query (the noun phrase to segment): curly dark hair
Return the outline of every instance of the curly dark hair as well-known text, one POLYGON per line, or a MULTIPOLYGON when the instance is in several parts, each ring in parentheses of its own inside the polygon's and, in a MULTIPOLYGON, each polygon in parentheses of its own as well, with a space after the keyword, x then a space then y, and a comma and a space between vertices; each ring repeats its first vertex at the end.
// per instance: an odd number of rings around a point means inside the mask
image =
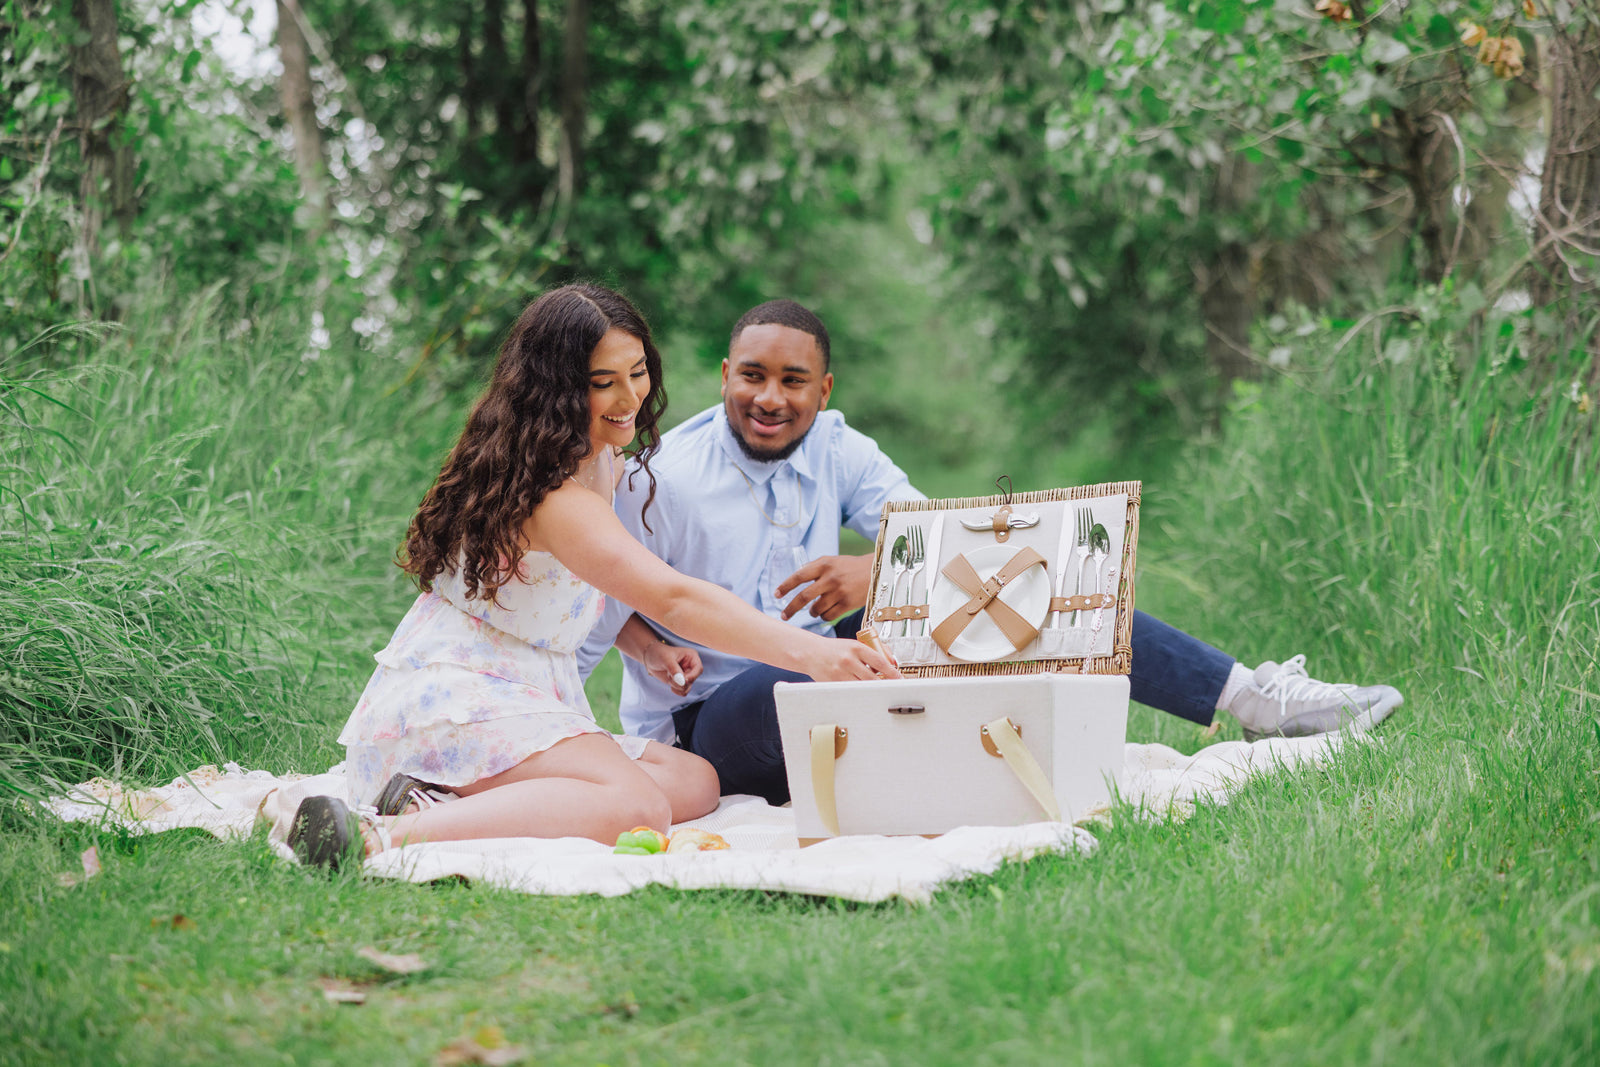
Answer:
POLYGON ((491 599, 513 576, 525 550, 521 527, 547 495, 573 474, 590 450, 589 370, 592 353, 608 330, 620 329, 642 342, 651 388, 636 418, 635 457, 649 482, 646 510, 655 496, 655 479, 647 463, 659 445, 658 421, 666 406, 660 354, 640 313, 622 295, 596 285, 572 284, 545 293, 523 311, 500 350, 489 385, 468 416, 466 426, 413 519, 396 562, 428 592, 439 573, 460 568, 467 596, 491 599))

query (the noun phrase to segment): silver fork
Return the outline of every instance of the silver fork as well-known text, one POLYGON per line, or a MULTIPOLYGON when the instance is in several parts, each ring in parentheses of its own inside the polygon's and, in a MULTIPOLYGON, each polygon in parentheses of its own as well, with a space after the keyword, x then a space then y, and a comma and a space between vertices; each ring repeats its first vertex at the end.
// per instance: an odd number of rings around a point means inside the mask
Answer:
MULTIPOLYGON (((925 548, 922 527, 917 525, 911 525, 908 530, 910 555, 908 559, 910 580, 907 601, 908 606, 919 604, 925 599, 923 589, 920 584, 925 561, 925 548)), ((902 623, 901 636, 909 636, 912 620, 908 619, 902 623)), ((919 635, 925 627, 925 622, 919 621, 919 635)))
MULTIPOLYGON (((1076 511, 1076 529, 1075 554, 1077 558, 1077 574, 1074 590, 1074 595, 1082 595, 1083 572, 1086 561, 1091 552, 1090 533, 1093 523, 1092 514, 1089 509, 1080 507, 1076 511)), ((1083 612, 1079 610, 1073 612, 1070 624, 1074 628, 1082 625, 1083 612)))

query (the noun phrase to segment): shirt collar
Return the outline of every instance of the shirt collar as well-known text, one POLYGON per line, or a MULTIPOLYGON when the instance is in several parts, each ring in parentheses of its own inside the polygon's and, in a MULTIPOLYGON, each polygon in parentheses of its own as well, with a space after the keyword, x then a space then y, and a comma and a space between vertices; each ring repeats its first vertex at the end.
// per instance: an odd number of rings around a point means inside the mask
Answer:
POLYGON ((716 409, 714 418, 720 429, 719 439, 722 448, 729 461, 745 475, 753 485, 764 485, 787 465, 794 471, 797 477, 809 480, 813 478, 809 449, 817 426, 815 420, 798 448, 785 459, 765 462, 753 459, 745 453, 728 422, 725 409, 719 405, 716 409))

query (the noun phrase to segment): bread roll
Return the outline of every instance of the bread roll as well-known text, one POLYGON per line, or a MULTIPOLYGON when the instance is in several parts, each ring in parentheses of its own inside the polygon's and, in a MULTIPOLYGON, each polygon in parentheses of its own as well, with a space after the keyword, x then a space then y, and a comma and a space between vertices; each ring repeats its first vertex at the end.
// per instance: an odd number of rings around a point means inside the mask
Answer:
POLYGON ((668 854, 686 852, 720 850, 726 850, 730 848, 726 840, 716 833, 696 828, 683 828, 675 832, 671 837, 665 850, 668 854))

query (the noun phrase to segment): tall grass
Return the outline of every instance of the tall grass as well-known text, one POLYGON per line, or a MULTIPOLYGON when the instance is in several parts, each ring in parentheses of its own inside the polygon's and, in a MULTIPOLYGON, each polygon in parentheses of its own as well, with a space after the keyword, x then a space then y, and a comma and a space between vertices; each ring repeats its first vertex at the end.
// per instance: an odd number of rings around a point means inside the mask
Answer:
POLYGON ((1498 336, 1475 350, 1446 329, 1417 326, 1370 338, 1355 346, 1337 329, 1312 336, 1297 354, 1298 366, 1268 390, 1252 392, 1231 417, 1227 448, 1190 466, 1185 490, 1164 514, 1183 517, 1175 548, 1209 615, 1258 653, 1312 643, 1341 671, 1380 672, 1409 682, 1424 714, 1444 690, 1483 685, 1501 703, 1562 686, 1584 688, 1597 667, 1595 635, 1600 634, 1600 472, 1596 466, 1596 420, 1557 382, 1536 386, 1509 372, 1498 336), (1394 350, 1409 354, 1402 362, 1384 356, 1394 350))
POLYGON ((101 772, 140 781, 171 776, 199 763, 242 758, 281 768, 331 762, 328 722, 349 708, 374 650, 364 605, 389 616, 408 593, 387 558, 454 428, 460 408, 423 388, 388 395, 404 368, 362 353, 304 360, 308 325, 289 310, 267 318, 240 319, 213 288, 167 314, 140 308, 120 329, 55 334, 0 365, 0 663, 0 778, 11 788, 31 789, 43 778, 76 780, 101 772))

